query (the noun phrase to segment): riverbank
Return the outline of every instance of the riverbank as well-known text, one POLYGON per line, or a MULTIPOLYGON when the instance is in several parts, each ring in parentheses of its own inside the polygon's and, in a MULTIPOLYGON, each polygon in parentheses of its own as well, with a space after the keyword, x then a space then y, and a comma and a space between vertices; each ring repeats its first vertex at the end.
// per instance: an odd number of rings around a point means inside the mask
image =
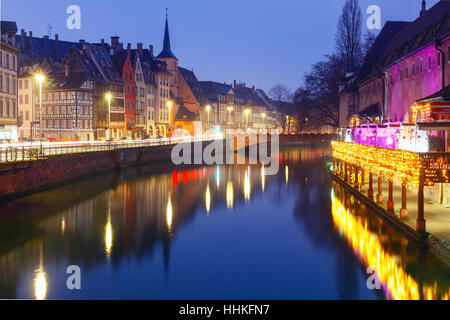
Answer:
MULTIPOLYGON (((442 231, 443 227, 447 227, 446 230, 450 230, 450 222, 445 219, 440 219, 437 221, 433 221, 433 216, 436 220, 436 217, 442 218, 444 216, 427 212, 427 217, 428 227, 426 233, 416 231, 414 227, 414 209, 409 212, 408 218, 402 220, 399 213, 388 211, 387 206, 376 202, 368 197, 363 193, 356 189, 330 170, 330 173, 333 179, 341 185, 348 191, 359 199, 363 203, 384 219, 394 226, 410 239, 427 249, 438 258, 450 269, 450 231, 444 232, 435 231, 438 225, 442 231)), ((401 197, 401 189, 393 194, 401 197)), ((411 198, 410 203, 414 203, 418 200, 411 198)))
MULTIPOLYGON (((69 154, 55 154, 42 159, 23 161, 0 163, 0 201, 4 201, 38 192, 105 173, 125 167, 158 162, 170 161, 172 149, 176 144, 123 148, 108 150, 85 152, 77 152, 69 154)), ((327 145, 335 137, 328 135, 288 135, 280 137, 280 146, 300 146, 327 145)), ((202 141, 202 151, 211 141, 202 141)))

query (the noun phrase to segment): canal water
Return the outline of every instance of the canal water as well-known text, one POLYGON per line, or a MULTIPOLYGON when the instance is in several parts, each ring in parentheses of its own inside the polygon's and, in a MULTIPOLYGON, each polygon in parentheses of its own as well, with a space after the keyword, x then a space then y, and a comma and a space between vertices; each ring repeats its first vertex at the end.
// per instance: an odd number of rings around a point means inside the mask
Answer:
POLYGON ((273 157, 281 164, 276 176, 265 176, 262 165, 209 166, 205 167, 170 167, 155 164, 124 169, 9 202, 0 204, 0 298, 63 299, 367 299, 448 299, 450 284, 450 271, 436 259, 366 208, 331 179, 327 171, 328 148, 300 147, 285 149, 273 157), (79 266, 81 290, 68 290, 67 283, 76 285, 70 266, 79 266), (369 279, 374 269, 376 275, 369 279))

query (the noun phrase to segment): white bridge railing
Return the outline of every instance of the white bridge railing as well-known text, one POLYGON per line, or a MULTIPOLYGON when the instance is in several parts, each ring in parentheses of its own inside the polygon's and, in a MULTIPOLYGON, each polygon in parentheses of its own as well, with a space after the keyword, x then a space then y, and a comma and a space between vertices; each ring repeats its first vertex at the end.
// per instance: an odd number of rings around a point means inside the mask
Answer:
POLYGON ((185 137, 161 138, 155 139, 124 141, 96 141, 66 142, 62 143, 56 142, 36 142, 32 143, 28 142, 24 143, 10 144, 0 145, 0 163, 10 163, 43 159, 51 156, 90 152, 109 151, 118 149, 135 148, 161 146, 183 143, 218 140, 223 138, 216 135, 207 135, 209 136, 185 137))

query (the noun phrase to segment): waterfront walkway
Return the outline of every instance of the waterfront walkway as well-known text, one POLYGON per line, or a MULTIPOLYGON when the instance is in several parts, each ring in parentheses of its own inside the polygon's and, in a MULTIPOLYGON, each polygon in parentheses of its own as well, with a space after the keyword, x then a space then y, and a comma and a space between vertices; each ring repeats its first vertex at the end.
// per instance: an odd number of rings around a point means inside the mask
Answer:
MULTIPOLYGON (((430 187, 425 187, 424 194, 424 207, 427 231, 450 244, 450 184, 443 184, 444 190, 440 191, 441 185, 437 184, 430 187), (442 204, 439 203, 442 194, 442 204)), ((418 208, 417 204, 418 192, 417 187, 409 186, 407 194, 407 201, 408 217, 402 220, 412 228, 416 229, 416 220, 418 216, 418 208)), ((397 179, 394 179, 394 187, 393 191, 394 205, 394 211, 396 216, 400 218, 400 211, 402 200, 402 194, 401 181, 397 179)), ((385 176, 383 179, 383 191, 384 197, 382 207, 387 210, 387 200, 388 180, 385 176)))
POLYGON ((4 145, 0 145, 0 163, 7 163, 24 161, 37 160, 51 156, 72 154, 79 153, 107 151, 122 149, 161 146, 182 143, 209 141, 220 139, 216 136, 199 136, 197 137, 182 137, 166 138, 126 141, 91 141, 69 142, 47 142, 21 143, 4 145))

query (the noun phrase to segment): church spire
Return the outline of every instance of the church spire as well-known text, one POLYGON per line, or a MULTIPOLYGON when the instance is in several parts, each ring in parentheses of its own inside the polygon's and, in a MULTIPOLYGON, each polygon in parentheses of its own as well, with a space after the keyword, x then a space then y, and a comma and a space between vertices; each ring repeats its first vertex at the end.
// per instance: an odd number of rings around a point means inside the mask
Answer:
POLYGON ((164 34, 163 49, 161 52, 157 57, 158 58, 175 58, 176 60, 176 56, 172 53, 171 49, 170 40, 169 30, 168 21, 168 15, 167 11, 168 9, 166 7, 166 14, 165 29, 164 34))

